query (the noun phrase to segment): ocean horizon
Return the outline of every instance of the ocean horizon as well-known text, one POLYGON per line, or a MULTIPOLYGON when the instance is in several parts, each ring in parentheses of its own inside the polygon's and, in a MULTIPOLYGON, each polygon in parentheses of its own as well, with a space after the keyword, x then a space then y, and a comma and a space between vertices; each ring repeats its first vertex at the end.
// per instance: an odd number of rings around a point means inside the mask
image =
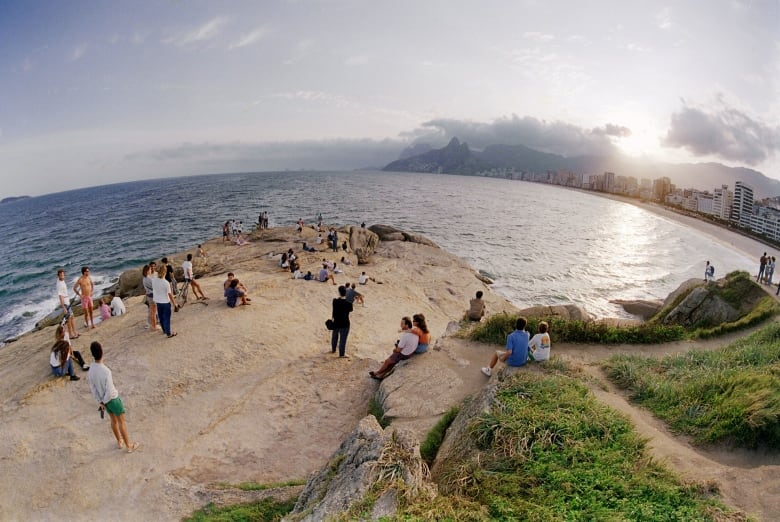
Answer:
POLYGON ((262 211, 269 212, 271 226, 291 226, 300 218, 311 224, 320 213, 327 225, 387 224, 428 237, 495 281, 491 288, 519 307, 576 303, 597 317, 629 317, 613 299, 662 299, 686 279, 703 276, 705 259, 716 265, 716 278, 736 269, 752 271, 755 262, 713 237, 632 204, 584 192, 536 183, 493 178, 430 174, 359 171, 355 172, 273 172, 208 175, 138 181, 86 188, 12 201, 0 205, 0 246, 5 254, 0 261, 0 340, 12 338, 30 330, 57 306, 55 287, 57 267, 66 269, 66 283, 72 288, 82 266, 89 266, 98 291, 114 284, 123 271, 169 256, 221 235, 221 224, 230 219, 241 220, 248 231, 262 211))

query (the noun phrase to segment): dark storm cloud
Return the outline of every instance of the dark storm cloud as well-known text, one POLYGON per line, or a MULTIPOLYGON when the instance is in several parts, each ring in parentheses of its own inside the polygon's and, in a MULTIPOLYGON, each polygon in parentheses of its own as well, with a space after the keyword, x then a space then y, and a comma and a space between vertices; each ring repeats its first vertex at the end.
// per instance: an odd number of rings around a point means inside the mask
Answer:
POLYGON ((568 123, 559 121, 550 122, 527 116, 521 117, 514 116, 498 119, 490 123, 484 123, 451 119, 436 119, 424 123, 422 127, 410 133, 403 133, 403 137, 412 138, 415 142, 436 141, 435 145, 448 142, 453 137, 468 143, 470 147, 480 149, 492 144, 522 145, 542 151, 568 156, 585 155, 601 155, 608 156, 616 153, 617 149, 610 139, 611 136, 624 136, 631 133, 628 128, 612 124, 590 130, 568 123))
POLYGON ((701 109, 686 106, 680 111, 672 114, 670 127, 663 142, 666 147, 683 148, 696 156, 713 155, 727 160, 743 162, 749 165, 758 165, 780 149, 780 127, 773 127, 756 120, 736 109, 725 107, 709 113, 701 109))

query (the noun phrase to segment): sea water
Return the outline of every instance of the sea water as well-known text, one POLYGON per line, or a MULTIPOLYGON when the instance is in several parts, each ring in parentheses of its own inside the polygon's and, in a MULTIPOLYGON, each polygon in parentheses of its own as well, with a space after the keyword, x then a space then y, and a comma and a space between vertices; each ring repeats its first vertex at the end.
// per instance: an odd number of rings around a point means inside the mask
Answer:
POLYGON ((230 219, 242 220, 247 231, 263 211, 269 212, 271 226, 292 225, 300 218, 311 224, 320 213, 327 225, 387 224, 424 235, 495 280, 494 289, 519 307, 577 303, 597 317, 627 317, 611 299, 662 299, 685 279, 703 276, 705 259, 717 267, 716 278, 734 269, 754 270, 754 261, 720 243, 717 239, 628 203, 543 184, 491 178, 411 173, 363 172, 278 172, 197 176, 122 183, 46 195, 0 205, 0 341, 29 330, 58 305, 55 288, 57 267, 66 269, 66 281, 71 289, 83 266, 88 266, 98 289, 114 284, 122 272, 220 236, 222 223, 230 219))

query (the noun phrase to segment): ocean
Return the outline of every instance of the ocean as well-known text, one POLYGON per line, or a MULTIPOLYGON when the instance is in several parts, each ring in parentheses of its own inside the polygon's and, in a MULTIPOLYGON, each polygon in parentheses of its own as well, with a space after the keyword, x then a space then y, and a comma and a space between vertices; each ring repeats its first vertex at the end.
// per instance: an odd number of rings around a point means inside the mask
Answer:
POLYGON ((519 307, 577 303, 597 317, 629 317, 612 299, 663 299, 687 278, 702 277, 706 259, 716 266, 716 278, 738 268, 752 272, 756 263, 712 237, 630 204, 579 191, 535 183, 492 178, 428 174, 367 172, 282 172, 209 175, 130 182, 69 191, 10 202, 0 206, 0 341, 27 331, 58 306, 55 287, 57 267, 66 269, 66 281, 71 289, 83 265, 88 265, 98 290, 114 284, 122 272, 221 235, 221 225, 228 219, 242 220, 247 231, 263 210, 269 213, 271 226, 293 225, 300 217, 310 224, 320 212, 326 225, 387 224, 426 236, 496 281, 492 288, 519 307))

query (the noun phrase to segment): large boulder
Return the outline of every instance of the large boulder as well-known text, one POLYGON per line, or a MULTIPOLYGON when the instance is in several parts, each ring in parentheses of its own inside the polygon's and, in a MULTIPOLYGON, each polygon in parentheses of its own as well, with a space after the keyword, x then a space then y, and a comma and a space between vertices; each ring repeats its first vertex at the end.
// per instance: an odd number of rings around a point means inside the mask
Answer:
POLYGON ((380 485, 378 498, 374 503, 370 519, 393 516, 397 508, 398 480, 404 483, 404 495, 411 498, 423 491, 429 491, 429 486, 426 482, 429 472, 419 453, 419 442, 405 431, 390 427, 383 431, 373 416, 367 416, 360 421, 358 425, 345 439, 323 468, 310 477, 293 510, 284 520, 311 522, 325 520, 338 515, 346 516, 346 512, 354 505, 365 500, 370 489, 376 484, 380 485))
POLYGON ((656 300, 613 300, 609 302, 622 306, 625 311, 630 314, 635 315, 646 321, 653 317, 663 307, 663 302, 656 300))
POLYGON ((533 317, 543 319, 554 317, 574 321, 589 321, 593 319, 582 307, 572 304, 566 304, 568 305, 537 306, 526 308, 519 311, 517 315, 528 317, 533 317))
POLYGON ((723 323, 734 322, 750 313, 759 302, 771 298, 760 285, 756 284, 746 271, 731 272, 726 277, 713 282, 705 282, 698 280, 689 280, 684 283, 668 297, 658 319, 665 324, 676 324, 691 328, 716 326, 723 323))
POLYGON ((349 227, 349 246, 351 251, 355 253, 358 259, 358 264, 367 264, 374 252, 379 242, 379 238, 377 234, 368 229, 360 227, 349 227))
POLYGON ((119 279, 117 295, 122 298, 141 295, 145 294, 142 282, 143 276, 140 268, 134 268, 123 272, 120 276, 119 279))
POLYGON ((381 241, 405 241, 422 244, 435 247, 439 247, 436 243, 429 239, 421 235, 406 232, 389 225, 376 224, 368 228, 373 232, 376 233, 381 241))

